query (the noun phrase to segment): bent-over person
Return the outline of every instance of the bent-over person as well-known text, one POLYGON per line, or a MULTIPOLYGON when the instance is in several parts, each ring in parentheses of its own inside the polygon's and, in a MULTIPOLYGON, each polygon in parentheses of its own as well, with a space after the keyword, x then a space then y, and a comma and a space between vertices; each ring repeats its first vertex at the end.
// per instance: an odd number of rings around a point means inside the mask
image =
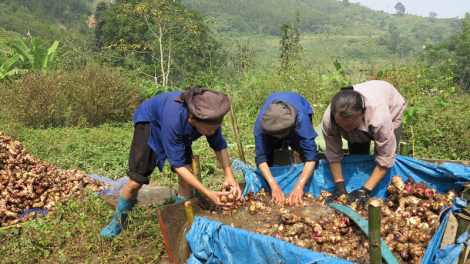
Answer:
POLYGON ((214 90, 197 86, 187 88, 184 92, 178 91, 165 93, 157 95, 142 103, 134 113, 134 133, 129 158, 129 169, 127 173, 129 180, 122 191, 120 199, 115 211, 113 220, 100 233, 100 237, 113 237, 121 231, 122 225, 127 217, 127 213, 137 202, 138 192, 144 184, 149 184, 149 177, 157 166, 161 172, 167 159, 172 170, 178 174, 179 183, 176 200, 178 202, 192 198, 195 188, 217 205, 225 208, 233 206, 233 202, 229 203, 224 203, 219 200, 222 195, 229 195, 224 191, 211 191, 200 182, 192 173, 192 142, 205 135, 209 145, 214 151, 225 174, 224 186, 232 185, 238 195, 237 199, 241 199, 241 190, 233 175, 227 150, 227 144, 222 134, 221 125, 225 114, 229 111, 231 103, 227 95, 214 90))

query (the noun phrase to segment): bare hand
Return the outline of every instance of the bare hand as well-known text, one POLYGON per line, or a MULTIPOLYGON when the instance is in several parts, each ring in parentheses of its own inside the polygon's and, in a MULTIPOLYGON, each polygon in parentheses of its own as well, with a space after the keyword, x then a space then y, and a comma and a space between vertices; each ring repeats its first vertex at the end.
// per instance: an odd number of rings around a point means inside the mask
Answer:
POLYGON ((288 200, 289 205, 293 205, 298 206, 303 205, 303 201, 302 198, 303 194, 303 190, 296 188, 295 187, 289 195, 288 200))
POLYGON ((234 190, 235 198, 235 200, 241 200, 242 197, 242 193, 241 189, 239 185, 236 181, 232 181, 226 180, 223 185, 224 187, 227 186, 231 185, 234 190))
POLYGON ((225 195, 226 196, 230 193, 226 191, 211 191, 207 196, 214 204, 221 207, 222 209, 227 210, 228 210, 234 206, 236 204, 233 202, 228 202, 226 203, 222 202, 220 198, 225 195))
POLYGON ((278 187, 273 188, 271 194, 272 197, 271 202, 278 205, 284 204, 285 200, 286 199, 284 194, 281 188, 277 186, 278 187))

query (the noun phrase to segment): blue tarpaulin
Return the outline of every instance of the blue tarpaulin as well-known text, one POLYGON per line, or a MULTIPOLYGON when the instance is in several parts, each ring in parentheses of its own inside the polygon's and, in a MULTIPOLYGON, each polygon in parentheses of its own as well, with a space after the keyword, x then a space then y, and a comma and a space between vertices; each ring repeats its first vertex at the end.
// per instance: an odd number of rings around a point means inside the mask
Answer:
MULTIPOLYGON (((462 190, 461 184, 470 180, 470 168, 462 165, 445 163, 445 165, 439 165, 404 156, 397 155, 396 162, 394 166, 390 169, 372 192, 370 197, 379 197, 386 198, 386 187, 391 181, 391 176, 396 175, 401 176, 404 180, 411 178, 417 182, 423 181, 440 193, 444 193, 453 189, 458 193, 462 190)), ((373 155, 358 155, 356 156, 346 156, 342 162, 342 169, 347 191, 350 192, 363 186, 376 166, 373 155)), ((334 192, 335 186, 329 165, 327 159, 322 159, 318 162, 313 175, 305 185, 304 192, 309 192, 318 198, 320 191, 323 190, 334 192)), ((286 193, 290 193, 297 181, 303 168, 303 164, 292 164, 294 165, 270 167, 271 172, 281 188, 286 193)), ((234 170, 241 170, 245 176, 246 185, 244 194, 251 190, 256 193, 262 188, 269 190, 269 186, 260 172, 257 168, 250 167, 238 159, 231 164, 234 170)))
MULTIPOLYGON (((245 230, 229 227, 220 223, 203 218, 197 217, 186 236, 191 248, 192 253, 188 263, 316 263, 353 263, 348 261, 298 247, 290 243, 268 236, 251 233, 245 230)), ((372 192, 370 197, 378 197, 387 198, 386 187, 391 181, 391 176, 398 175, 405 179, 411 178, 417 182, 425 182, 440 193, 445 193, 450 190, 454 190, 459 194, 462 190, 462 183, 470 182, 470 167, 449 163, 439 165, 408 157, 398 155, 395 164, 387 173, 372 192)), ((342 161, 342 167, 347 191, 350 192, 363 186, 376 166, 373 155, 361 155, 359 156, 346 156, 342 161)), ((333 193, 335 186, 327 160, 321 159, 316 166, 314 173, 305 186, 304 192, 308 192, 318 197, 322 189, 333 193)), ((246 185, 243 195, 252 190, 255 194, 263 188, 269 191, 269 186, 262 175, 259 169, 251 167, 239 160, 235 160, 232 164, 234 171, 244 172, 246 185)), ((290 193, 301 173, 303 168, 303 164, 291 164, 293 165, 271 167, 272 174, 285 193, 290 193)), ((435 256, 441 242, 441 237, 435 237, 438 233, 442 237, 442 233, 436 232, 429 246, 422 263, 430 263, 435 256)), ((445 217, 439 229, 444 229, 446 217, 445 217)))
POLYGON ((306 263, 317 264, 347 264, 351 262, 299 247, 287 242, 267 236, 249 232, 245 230, 230 227, 219 222, 213 221, 200 217, 196 217, 186 237, 192 252, 187 264, 212 263, 244 263, 248 264, 261 263, 277 263, 302 264, 306 263))

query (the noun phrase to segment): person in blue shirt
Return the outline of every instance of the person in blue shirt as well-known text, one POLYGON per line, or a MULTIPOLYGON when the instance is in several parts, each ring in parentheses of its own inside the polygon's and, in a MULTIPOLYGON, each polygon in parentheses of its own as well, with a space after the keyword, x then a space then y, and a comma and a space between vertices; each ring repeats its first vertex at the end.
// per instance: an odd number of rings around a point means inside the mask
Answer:
POLYGON ((200 182, 192 173, 192 142, 205 135, 210 147, 214 150, 226 176, 224 186, 231 185, 237 194, 236 199, 241 199, 241 190, 233 175, 230 165, 226 141, 222 134, 221 125, 225 114, 230 110, 231 102, 227 95, 214 90, 197 86, 187 88, 184 92, 178 91, 160 94, 142 103, 134 113, 134 133, 129 156, 129 169, 127 173, 129 180, 124 187, 112 221, 100 233, 100 237, 113 237, 121 231, 122 223, 126 220, 128 211, 136 204, 138 193, 142 186, 149 183, 149 177, 157 166, 161 172, 167 159, 172 170, 178 174, 179 183, 176 201, 179 202, 192 198, 195 187, 216 205, 227 209, 233 206, 234 202, 222 203, 219 197, 230 194, 225 191, 211 191, 200 182))
POLYGON ((316 163, 319 159, 315 138, 318 136, 312 125, 312 118, 314 113, 309 103, 305 98, 298 94, 293 92, 278 92, 270 95, 259 112, 254 128, 255 147, 256 153, 255 161, 259 169, 269 185, 271 190, 272 202, 275 204, 282 204, 286 202, 285 194, 276 181, 272 174, 270 169, 273 165, 274 157, 274 150, 281 148, 284 143, 288 143, 291 149, 298 152, 304 162, 304 168, 291 193, 289 194, 287 202, 291 205, 302 205, 303 188, 313 173, 316 163))

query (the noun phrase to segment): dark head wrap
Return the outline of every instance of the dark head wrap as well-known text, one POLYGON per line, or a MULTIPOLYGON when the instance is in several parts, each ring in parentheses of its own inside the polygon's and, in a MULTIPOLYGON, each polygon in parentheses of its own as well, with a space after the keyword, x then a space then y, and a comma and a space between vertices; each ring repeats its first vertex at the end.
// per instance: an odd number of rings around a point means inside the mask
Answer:
POLYGON ((183 91, 181 95, 174 99, 177 102, 186 103, 188 107, 189 112, 197 119, 211 124, 221 124, 223 120, 224 115, 230 110, 231 102, 227 95, 223 93, 210 89, 199 86, 193 86, 195 87, 190 87, 183 91))
POLYGON ((288 103, 278 100, 274 100, 267 108, 261 118, 260 123, 264 131, 269 134, 274 135, 278 135, 282 134, 286 132, 295 125, 296 121, 296 116, 298 111, 295 107, 288 103))

